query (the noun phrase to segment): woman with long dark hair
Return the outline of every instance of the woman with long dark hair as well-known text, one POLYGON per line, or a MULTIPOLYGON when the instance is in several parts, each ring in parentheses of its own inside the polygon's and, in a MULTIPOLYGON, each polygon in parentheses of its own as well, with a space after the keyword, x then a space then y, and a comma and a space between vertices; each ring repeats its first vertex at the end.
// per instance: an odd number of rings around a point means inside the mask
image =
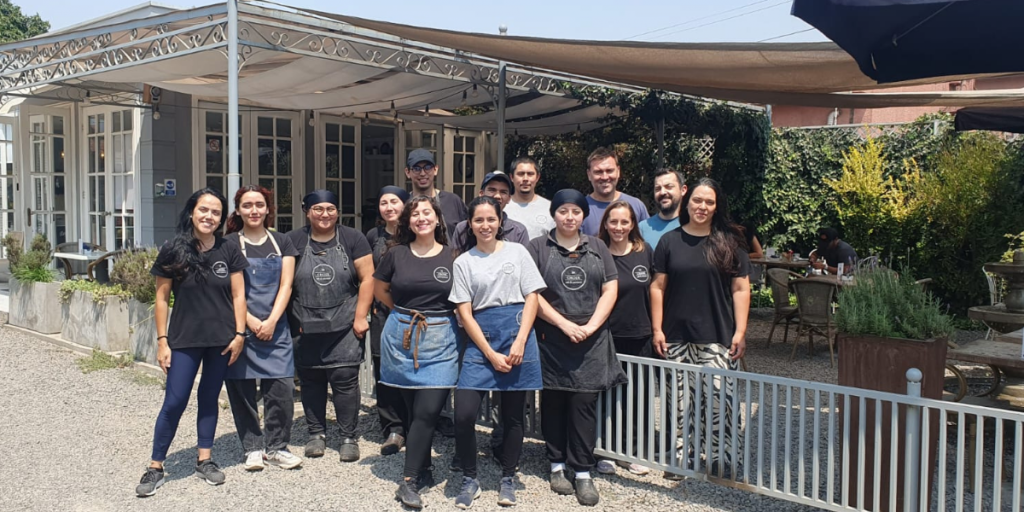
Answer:
POLYGON ((167 376, 164 401, 155 426, 151 462, 136 489, 137 496, 152 496, 165 481, 163 464, 192 390, 200 365, 203 370, 197 393, 198 415, 197 419, 198 453, 195 474, 211 485, 221 485, 226 478, 211 456, 219 410, 218 397, 229 365, 234 364, 243 350, 246 308, 244 279, 241 272, 249 265, 236 246, 217 236, 222 227, 227 201, 216 189, 204 188, 192 194, 180 214, 175 238, 161 249, 151 271, 156 278, 155 322, 158 336, 157 361, 167 376), (173 291, 176 303, 168 325, 169 300, 173 291))
MULTIPOLYGON (((653 249, 643 239, 634 210, 630 204, 624 201, 614 201, 605 211, 599 229, 598 238, 607 244, 614 260, 619 278, 617 299, 608 321, 617 354, 644 357, 652 357, 651 329, 649 291, 653 262, 653 249)), ((633 433, 644 432, 650 423, 647 406, 647 395, 639 394, 640 386, 633 386, 633 433)), ((638 456, 646 451, 646 446, 638 446, 636 436, 631 439, 625 439, 624 416, 619 416, 617 426, 623 437, 620 441, 619 450, 625 450, 624 444, 628 443, 631 448, 625 452, 628 456, 638 456)), ((597 465, 598 473, 615 474, 615 466, 610 460, 600 460, 597 465)), ((642 475, 649 473, 649 468, 635 463, 625 463, 625 467, 633 474, 642 475)), ((635 380, 647 382, 647 369, 636 374, 635 380)))
POLYGON ((531 239, 528 249, 547 285, 539 299, 539 317, 535 325, 542 361, 543 389, 541 396, 542 431, 551 467, 550 486, 554 492, 565 495, 574 494, 581 505, 594 506, 599 502, 599 494, 590 474, 596 463, 594 452, 596 444, 596 406, 599 393, 625 382, 626 378, 617 359, 607 321, 616 300, 618 277, 613 259, 604 242, 581 232, 580 227, 590 210, 586 197, 578 191, 563 188, 552 197, 550 211, 556 226, 548 235, 531 239), (567 467, 575 472, 575 488, 565 475, 567 467))
MULTIPOLYGON (((381 455, 389 455, 397 453, 404 447, 407 425, 407 409, 400 391, 381 382, 381 335, 390 310, 380 301, 374 300, 370 319, 371 351, 374 375, 376 382, 376 406, 383 435, 385 440, 381 447, 381 455)), ((405 189, 394 186, 385 186, 380 190, 378 202, 379 218, 376 226, 366 233, 367 240, 371 248, 375 268, 380 267, 380 262, 389 242, 396 233, 399 218, 410 195, 405 189)))
POLYGON ((290 312, 290 319, 293 337, 297 336, 295 358, 302 391, 301 395, 309 436, 304 452, 306 457, 322 457, 326 448, 328 387, 331 391, 341 438, 338 450, 341 463, 359 461, 360 453, 357 438, 358 416, 361 400, 359 388, 359 368, 364 359, 365 345, 363 338, 369 329, 367 318, 372 300, 372 283, 373 263, 370 248, 363 233, 339 223, 339 200, 336 194, 327 190, 313 190, 302 199, 302 207, 307 216, 308 226, 288 232, 288 236, 298 252, 290 312))
POLYGON ((399 220, 396 231, 374 275, 374 297, 391 310, 381 336, 381 381, 387 385, 400 389, 410 412, 403 477, 395 496, 407 507, 419 509, 423 506, 419 491, 434 484, 429 468, 432 439, 439 416, 451 389, 455 387, 458 377, 458 347, 454 305, 448 300, 452 290, 453 251, 447 246, 448 232, 439 205, 426 196, 415 196, 406 203, 399 220))
POLYGON ((246 345, 238 361, 228 369, 226 387, 236 428, 246 456, 243 468, 249 471, 262 471, 265 462, 286 469, 295 468, 302 464, 302 459, 288 451, 294 414, 294 369, 293 342, 286 312, 291 295, 297 251, 287 236, 271 230, 274 209, 272 191, 259 186, 250 185, 239 188, 234 198, 235 209, 228 221, 228 242, 237 245, 250 266, 244 273, 247 309, 246 320, 246 345), (261 429, 256 383, 264 405, 263 418, 265 429, 261 429))
POLYGON ((455 395, 456 449, 463 473, 463 482, 455 506, 467 509, 480 494, 480 485, 477 476, 476 418, 485 394, 493 391, 500 398, 502 431, 501 448, 497 455, 502 467, 498 504, 509 507, 516 504, 514 477, 523 444, 526 402, 528 394, 542 388, 540 358, 533 326, 538 306, 538 292, 547 287, 524 245, 503 241, 502 214, 500 203, 496 199, 485 196, 474 199, 468 206, 469 220, 463 252, 454 262, 454 284, 449 298, 456 306, 459 319, 472 343, 467 345, 455 395))
MULTIPOLYGON (((679 228, 663 235, 655 251, 654 266, 655 275, 650 292, 654 348, 659 356, 682 363, 735 370, 745 351, 745 338, 750 298, 749 276, 750 262, 739 228, 730 220, 727 198, 717 181, 703 177, 684 195, 679 228)), ((714 430, 710 452, 703 455, 712 474, 726 478, 733 445, 739 443, 738 433, 732 432, 731 425, 734 378, 717 378, 712 381, 714 387, 711 424, 714 430), (725 385, 725 404, 718 404, 720 388, 725 385), (714 460, 722 447, 726 461, 714 460), (725 432, 725 438, 719 438, 719 432, 725 432)), ((690 388, 690 393, 679 393, 679 425, 688 419, 692 429, 677 440, 678 455, 687 467, 699 470, 705 442, 693 447, 693 427, 706 424, 705 411, 693 411, 695 384, 692 372, 678 372, 678 389, 690 388)))

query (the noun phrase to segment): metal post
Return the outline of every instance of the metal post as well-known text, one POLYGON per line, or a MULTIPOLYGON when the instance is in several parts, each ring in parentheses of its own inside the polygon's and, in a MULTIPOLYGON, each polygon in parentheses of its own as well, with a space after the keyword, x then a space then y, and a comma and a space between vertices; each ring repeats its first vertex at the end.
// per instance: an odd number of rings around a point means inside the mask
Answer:
MULTIPOLYGON (((920 510, 919 503, 921 479, 921 461, 920 457, 921 443, 921 407, 917 405, 908 405, 906 415, 906 437, 904 468, 904 511, 913 512, 920 510)), ((921 390, 922 372, 916 368, 912 368, 906 371, 907 385, 907 396, 920 398, 921 390)))
MULTIPOLYGON (((505 171, 505 126, 506 104, 506 61, 499 61, 499 77, 497 107, 497 169, 505 171)), ((502 25, 498 28, 501 36, 507 35, 507 26, 502 25)))
POLYGON ((241 179, 239 167, 239 110, 238 105, 239 101, 238 84, 239 73, 238 56, 238 21, 237 0, 227 0, 227 32, 228 46, 227 50, 228 70, 228 140, 225 146, 228 152, 228 171, 227 196, 230 200, 241 186, 241 179))
POLYGON ((665 166, 665 147, 664 143, 665 125, 664 115, 660 114, 656 124, 657 151, 658 155, 657 168, 660 169, 665 166))

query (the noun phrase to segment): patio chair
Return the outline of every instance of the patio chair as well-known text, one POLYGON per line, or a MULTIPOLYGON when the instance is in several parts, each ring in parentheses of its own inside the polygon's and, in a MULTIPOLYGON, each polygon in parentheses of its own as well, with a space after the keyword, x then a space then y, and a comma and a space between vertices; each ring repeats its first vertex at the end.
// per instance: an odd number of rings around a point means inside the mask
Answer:
POLYGON ((87 278, 101 283, 110 283, 110 278, 109 274, 110 270, 109 263, 113 263, 124 254, 144 251, 147 249, 141 248, 122 248, 108 253, 88 264, 87 269, 87 278))
MULTIPOLYGON (((75 275, 82 276, 87 275, 88 269, 88 261, 71 260, 63 258, 55 258, 60 261, 60 265, 64 271, 66 279, 73 279, 75 275)), ((54 252, 74 252, 78 250, 78 242, 66 242, 56 246, 54 252)), ((87 250, 100 251, 105 251, 104 246, 90 243, 83 243, 83 247, 87 250)))
POLYGON ((933 282, 933 278, 923 278, 925 279, 920 279, 914 282, 919 286, 920 286, 923 291, 927 292, 931 283, 933 282))
POLYGON ((868 270, 873 269, 877 267, 879 263, 879 258, 876 254, 868 257, 858 260, 855 267, 855 271, 859 273, 864 270, 868 270))
POLYGON ((834 358, 833 315, 832 304, 836 291, 836 286, 833 284, 809 280, 797 280, 791 283, 797 297, 797 310, 799 318, 797 337, 790 360, 791 362, 795 357, 800 335, 806 333, 808 338, 809 352, 813 356, 813 334, 817 333, 825 337, 829 345, 830 359, 830 367, 834 366, 834 358))
POLYGON ((783 269, 777 268, 767 269, 767 279, 771 289, 774 306, 774 314, 773 323, 767 341, 766 348, 770 347, 774 330, 779 323, 785 322, 784 344, 788 342, 788 331, 791 323, 798 323, 797 312, 797 307, 789 305, 789 287, 791 278, 799 278, 799 274, 783 269))

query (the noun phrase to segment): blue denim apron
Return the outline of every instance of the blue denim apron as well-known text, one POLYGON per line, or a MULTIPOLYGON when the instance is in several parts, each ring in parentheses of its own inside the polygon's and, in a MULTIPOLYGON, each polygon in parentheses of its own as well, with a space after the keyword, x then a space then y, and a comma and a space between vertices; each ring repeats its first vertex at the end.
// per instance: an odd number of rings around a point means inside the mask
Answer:
MULTIPOLYGON (((277 324, 272 338, 268 341, 260 340, 247 328, 244 348, 235 364, 229 366, 225 378, 230 380, 251 379, 271 379, 292 377, 294 373, 293 346, 287 315, 282 315, 277 324)), ((246 244, 244 236, 239 232, 239 240, 242 254, 247 257, 249 267, 243 272, 245 281, 245 292, 248 312, 257 318, 265 319, 271 314, 279 289, 283 262, 280 249, 272 234, 267 235, 277 254, 267 258, 248 258, 246 254, 246 244)))
MULTIPOLYGON (((532 329, 524 349, 523 359, 520 365, 515 366, 507 373, 496 371, 484 354, 475 343, 469 340, 464 353, 462 366, 457 387, 463 389, 493 391, 529 391, 542 389, 543 380, 541 373, 540 359, 536 336, 532 329)), ((479 325, 492 349, 504 356, 508 354, 519 332, 524 305, 520 303, 489 308, 473 312, 473 318, 479 325)))
POLYGON ((391 311, 384 326, 381 341, 381 381, 389 386, 409 389, 454 388, 459 376, 459 353, 457 327, 454 314, 450 311, 424 312, 406 309, 396 305, 391 311))

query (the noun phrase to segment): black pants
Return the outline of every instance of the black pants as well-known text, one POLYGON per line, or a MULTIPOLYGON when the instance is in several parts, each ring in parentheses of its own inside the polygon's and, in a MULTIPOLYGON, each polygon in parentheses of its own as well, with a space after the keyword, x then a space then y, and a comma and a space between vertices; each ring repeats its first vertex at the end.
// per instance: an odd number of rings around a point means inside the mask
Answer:
POLYGON ((358 385, 359 366, 347 366, 334 368, 322 369, 300 368, 298 372, 302 388, 301 397, 310 436, 325 435, 327 426, 326 413, 329 385, 333 395, 333 402, 342 438, 356 438, 360 400, 360 393, 358 385))
MULTIPOLYGON (((626 404, 628 399, 623 391, 622 399, 623 403, 621 417, 617 413, 617 409, 613 404, 611 412, 614 429, 621 434, 621 438, 617 441, 615 448, 631 456, 646 456, 649 443, 653 442, 657 438, 640 434, 646 433, 651 420, 647 405, 650 397, 655 393, 656 384, 652 387, 649 381, 650 371, 648 367, 639 368, 634 366, 632 376, 633 390, 632 425, 633 437, 627 440, 627 429, 625 423, 627 419, 626 404), (643 446, 638 446, 637 437, 643 437, 646 441, 643 446), (644 394, 640 394, 638 383, 642 381, 644 394), (631 448, 626 450, 627 443, 631 448)), ((651 336, 639 338, 632 338, 614 337, 614 345, 618 354, 650 358, 653 357, 653 347, 651 343, 651 336)), ((622 362, 623 371, 629 376, 628 363, 622 362)))
POLYGON ((376 406, 382 431, 384 438, 393 433, 403 436, 406 436, 408 422, 407 418, 408 410, 400 390, 381 383, 381 360, 379 355, 372 357, 373 370, 376 383, 376 406))
POLYGON ((565 463, 576 472, 590 471, 596 464, 594 453, 596 442, 597 430, 596 407, 599 393, 550 390, 545 389, 541 393, 541 428, 549 461, 553 463, 565 463))
POLYGON ((259 379, 259 387, 264 406, 264 425, 265 429, 261 429, 257 398, 257 379, 226 380, 225 383, 235 425, 245 453, 262 450, 270 452, 286 449, 290 439, 294 413, 294 378, 289 377, 276 379, 259 379))
MULTIPOLYGON (((523 445, 526 397, 529 391, 507 391, 494 393, 501 398, 501 416, 499 424, 502 428, 502 436, 499 455, 502 467, 502 477, 514 476, 523 445)), ((455 408, 456 452, 461 462, 464 475, 473 478, 477 478, 477 443, 475 426, 478 412, 487 392, 461 389, 455 391, 455 408)))
POLYGON ((433 437, 436 424, 449 394, 450 389, 402 389, 401 393, 408 408, 408 417, 410 421, 407 432, 406 443, 406 456, 403 476, 412 479, 416 479, 422 469, 430 466, 430 461, 433 437))

